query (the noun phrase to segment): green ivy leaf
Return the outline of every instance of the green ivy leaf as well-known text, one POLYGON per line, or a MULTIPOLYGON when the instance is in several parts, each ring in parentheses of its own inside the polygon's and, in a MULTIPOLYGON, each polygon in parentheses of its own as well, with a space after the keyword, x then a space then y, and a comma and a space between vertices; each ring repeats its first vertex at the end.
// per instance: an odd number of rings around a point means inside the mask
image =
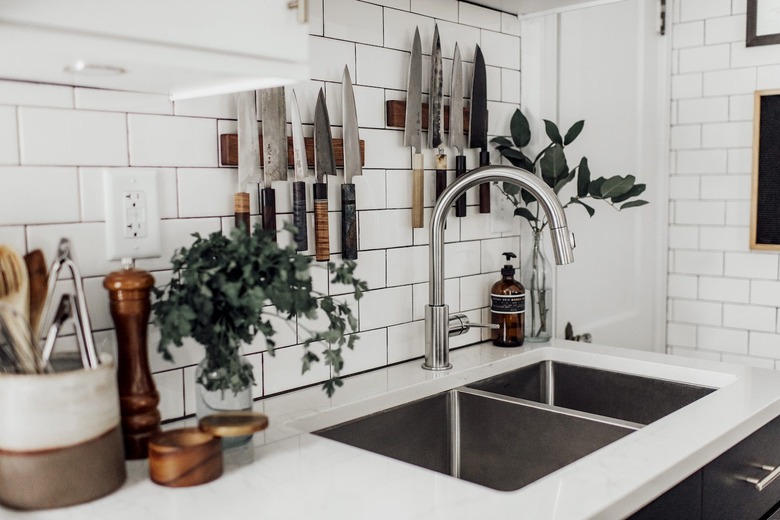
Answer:
POLYGON ((580 120, 573 124, 567 132, 564 139, 563 144, 568 145, 576 139, 581 132, 584 126, 584 120, 580 120))
POLYGON ((563 140, 561 136, 558 128, 554 123, 550 121, 545 119, 544 121, 546 133, 549 139, 553 142, 559 145, 563 146, 563 140))
POLYGON ((646 184, 636 184, 624 194, 620 196, 614 197, 611 200, 611 202, 617 204, 625 201, 630 198, 635 197, 639 195, 644 192, 646 188, 646 184))
POLYGON ((571 203, 576 203, 584 207, 588 213, 590 218, 591 217, 595 214, 595 210, 594 208, 578 199, 579 198, 572 197, 570 200, 571 203))
POLYGON ((578 167, 577 190, 577 197, 586 197, 588 194, 590 182, 590 178, 591 174, 588 165, 587 157, 583 157, 580 162, 578 167))
POLYGON ((620 207, 620 210, 627 209, 629 208, 642 206, 648 204, 648 201, 640 199, 632 201, 631 201, 624 204, 620 207))
POLYGON ((554 187, 559 180, 568 175, 568 168, 563 150, 560 146, 554 146, 545 152, 540 161, 540 166, 542 173, 542 178, 550 187, 554 187))
POLYGON ((531 137, 530 125, 526 117, 522 113, 520 109, 516 109, 510 122, 510 131, 514 142, 517 147, 520 148, 527 146, 530 141, 531 137))
POLYGON ((614 176, 607 179, 606 180, 601 187, 601 192, 600 194, 602 198, 610 198, 620 196, 629 191, 635 182, 635 177, 632 175, 628 175, 624 177, 618 176, 614 176))

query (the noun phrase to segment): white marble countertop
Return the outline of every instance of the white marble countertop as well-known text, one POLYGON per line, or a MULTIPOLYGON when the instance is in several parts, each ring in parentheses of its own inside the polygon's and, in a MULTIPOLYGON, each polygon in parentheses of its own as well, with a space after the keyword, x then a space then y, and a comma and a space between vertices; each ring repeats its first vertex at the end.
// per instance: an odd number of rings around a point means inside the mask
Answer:
MULTIPOLYGON (((146 461, 129 462, 129 481, 114 494, 88 504, 58 510, 20 513, 0 508, 0 518, 71 519, 175 519, 249 517, 276 519, 421 519, 526 518, 541 519, 620 518, 632 513, 780 414, 780 373, 702 360, 557 340, 548 343, 512 349, 498 349, 487 343, 452 351, 453 369, 440 374, 422 370, 418 360, 349 378, 330 400, 318 386, 257 402, 255 408, 269 416, 271 428, 255 436, 252 444, 226 451, 226 473, 218 480, 202 486, 181 489, 163 488, 148 481, 146 461), (719 388, 715 392, 513 493, 497 491, 320 437, 307 432, 456 387, 544 359, 549 359, 719 388)), ((192 424, 190 419, 166 427, 192 424)))

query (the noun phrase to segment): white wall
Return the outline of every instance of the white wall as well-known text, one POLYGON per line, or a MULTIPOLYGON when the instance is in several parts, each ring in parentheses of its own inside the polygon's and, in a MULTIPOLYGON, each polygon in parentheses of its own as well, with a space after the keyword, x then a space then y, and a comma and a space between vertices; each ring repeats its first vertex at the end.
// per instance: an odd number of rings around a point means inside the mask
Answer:
MULTIPOLYGON (((150 168, 159 171, 164 257, 138 262, 139 267, 152 271, 158 283, 167 280, 171 251, 190 243, 192 232, 228 231, 232 225, 232 202, 237 169, 219 166, 219 134, 235 132, 235 110, 230 96, 171 103, 164 97, 0 80, 0 243, 10 243, 23 252, 41 248, 50 262, 60 237, 72 239, 84 277, 96 339, 102 349, 111 350, 115 341, 102 277, 120 266, 105 260, 101 171, 116 168, 150 168)), ((445 61, 445 91, 448 95, 452 51, 457 40, 465 63, 465 81, 470 83, 474 46, 480 43, 487 63, 491 135, 505 134, 520 95, 519 23, 515 17, 453 0, 398 0, 373 3, 351 0, 319 0, 312 3, 311 44, 312 82, 295 87, 307 136, 311 135, 314 105, 318 88, 325 87, 335 138, 341 135, 340 85, 344 64, 349 65, 356 90, 361 136, 366 142, 366 164, 363 179, 356 179, 360 234, 359 272, 371 289, 357 307, 362 334, 355 351, 347 353, 346 373, 363 371, 423 355, 423 307, 427 300, 427 230, 411 230, 411 153, 403 144, 402 131, 385 127, 385 100, 404 99, 408 57, 415 25, 420 25, 424 55, 430 52, 434 20, 438 21, 445 61)), ((447 299, 453 311, 466 311, 476 322, 483 318, 489 287, 497 279, 504 250, 519 250, 517 234, 490 233, 490 219, 476 211, 474 196, 467 219, 450 219, 447 231, 447 299)), ((256 368, 257 397, 320 382, 329 377, 328 368, 320 365, 302 378, 296 332, 281 325, 276 358, 269 357, 261 343, 245 349, 256 368)), ((161 411, 166 420, 194 412, 194 368, 203 352, 195 343, 175 351, 175 364, 166 363, 156 352, 157 333, 150 331, 150 360, 162 398, 161 411)), ((332 252, 339 249, 338 179, 330 188, 332 252)), ((290 191, 282 184, 277 187, 278 210, 284 219, 291 219, 290 191)), ((456 346, 480 340, 479 329, 453 341, 456 346)), ((319 289, 327 293, 329 284, 323 270, 314 276, 319 289)), ((426 172, 429 208, 433 204, 433 171, 426 172)), ((426 167, 433 168, 433 153, 426 153, 426 167)), ((450 168, 454 168, 454 152, 448 149, 450 168)), ((470 166, 476 163, 476 154, 468 153, 470 166)), ((253 196, 253 212, 257 214, 257 201, 253 196)))
POLYGON ((749 221, 751 156, 754 90, 780 88, 780 45, 745 48, 746 0, 680 0, 672 4, 671 150, 667 349, 672 353, 780 369, 780 273, 777 253, 749 251, 749 221))

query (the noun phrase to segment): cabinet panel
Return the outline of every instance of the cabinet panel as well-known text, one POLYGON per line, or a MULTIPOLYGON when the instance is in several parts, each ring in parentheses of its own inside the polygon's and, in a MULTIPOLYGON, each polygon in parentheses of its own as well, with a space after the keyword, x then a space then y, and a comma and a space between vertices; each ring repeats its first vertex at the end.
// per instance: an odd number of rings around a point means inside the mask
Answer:
POLYGON ((698 520, 702 518, 701 503, 702 481, 702 472, 698 471, 685 480, 628 518, 632 520, 698 520))

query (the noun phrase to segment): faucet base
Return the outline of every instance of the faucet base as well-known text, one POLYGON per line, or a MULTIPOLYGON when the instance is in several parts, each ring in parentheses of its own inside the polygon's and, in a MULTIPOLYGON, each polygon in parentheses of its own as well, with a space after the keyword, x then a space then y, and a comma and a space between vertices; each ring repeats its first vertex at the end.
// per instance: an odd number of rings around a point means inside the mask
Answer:
POLYGON ((421 366, 423 369, 431 371, 444 371, 449 370, 453 367, 451 363, 449 363, 445 366, 441 367, 436 367, 428 366, 425 361, 421 366))
POLYGON ((449 361, 449 310, 448 305, 426 305, 426 341, 425 360, 423 366, 425 370, 440 371, 450 369, 452 366, 449 361))

